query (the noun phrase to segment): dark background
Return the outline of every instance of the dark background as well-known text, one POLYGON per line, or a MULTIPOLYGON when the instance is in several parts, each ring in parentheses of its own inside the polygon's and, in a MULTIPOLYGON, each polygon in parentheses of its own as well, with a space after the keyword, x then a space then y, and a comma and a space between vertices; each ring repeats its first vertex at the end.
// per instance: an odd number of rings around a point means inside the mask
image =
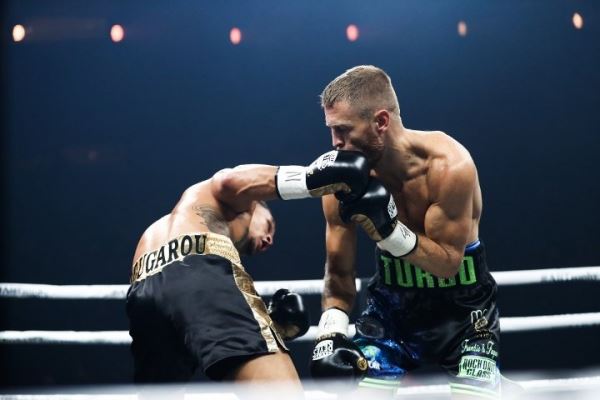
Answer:
MULTIPOLYGON (((467 146, 477 164, 485 202, 481 231, 493 271, 600 264, 599 170, 600 82, 600 3, 593 1, 274 1, 11 1, 2 2, 2 99, 3 251, 0 281, 60 284, 126 284, 136 241, 149 223, 170 211, 183 189, 222 168, 243 163, 306 164, 331 147, 317 95, 331 79, 356 64, 375 64, 390 73, 399 98, 404 123, 408 128, 445 131, 467 146), (115 44, 107 36, 112 23, 125 26, 125 41, 115 44), (29 32, 22 43, 12 42, 11 28, 20 22, 29 32), (362 36, 353 44, 344 37, 347 24, 357 24, 362 36), (237 25, 245 36, 238 47, 229 43, 229 29, 237 25), (584 29, 576 30, 570 19, 575 11, 584 17, 584 29), (456 26, 461 19, 468 24, 468 36, 459 37, 456 26)), ((126 346, 78 346, 0 345, 0 382, 2 386, 129 382, 133 366, 126 346)), ((271 203, 278 225, 276 244, 270 252, 244 262, 256 280, 315 279, 322 277, 324 254, 324 223, 318 200, 271 203)), ((600 365, 600 327, 504 334, 501 357, 504 372, 536 369, 579 370, 600 365)), ((0 299, 0 330, 126 330, 127 324, 122 301, 75 301, 0 299)), ((504 317, 600 311, 597 282, 501 287, 498 300, 504 317)), ((372 243, 361 237, 357 273, 364 278, 372 273, 372 243)), ((296 365, 305 377, 310 343, 291 345, 296 365)), ((314 325, 319 318, 318 297, 308 299, 314 325)))

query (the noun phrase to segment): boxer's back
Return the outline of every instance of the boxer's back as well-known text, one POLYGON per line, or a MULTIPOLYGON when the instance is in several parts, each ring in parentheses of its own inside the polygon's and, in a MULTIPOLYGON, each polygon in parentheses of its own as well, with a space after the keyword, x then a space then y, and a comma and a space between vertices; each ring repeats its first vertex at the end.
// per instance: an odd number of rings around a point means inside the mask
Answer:
POLYGON ((143 233, 138 243, 133 259, 133 264, 141 255, 155 250, 172 239, 193 232, 211 232, 230 237, 228 223, 222 215, 223 211, 221 206, 211 193, 210 186, 210 180, 206 180, 190 187, 185 191, 171 213, 164 216, 150 225, 143 233))

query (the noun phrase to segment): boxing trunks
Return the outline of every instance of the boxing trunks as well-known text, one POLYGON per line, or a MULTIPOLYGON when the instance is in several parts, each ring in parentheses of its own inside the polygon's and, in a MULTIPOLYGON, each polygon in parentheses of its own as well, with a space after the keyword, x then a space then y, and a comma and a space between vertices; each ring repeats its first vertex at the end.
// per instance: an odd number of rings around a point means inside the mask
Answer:
POLYGON ((212 233, 192 233, 175 238, 154 251, 143 255, 134 264, 126 306, 130 324, 130 335, 133 339, 131 349, 134 359, 134 380, 141 383, 158 382, 179 382, 189 380, 197 368, 201 368, 208 377, 215 380, 223 379, 242 362, 258 355, 287 350, 275 328, 263 301, 256 292, 251 277, 247 274, 240 261, 239 254, 228 237, 212 233))
POLYGON ((497 364, 499 349, 499 317, 496 301, 497 286, 487 267, 483 242, 477 241, 467 246, 462 264, 456 276, 447 279, 435 277, 422 269, 377 248, 376 253, 377 272, 368 285, 366 309, 356 323, 357 334, 354 339, 369 361, 369 374, 359 385, 393 390, 399 386, 399 382, 405 373, 426 363, 440 365, 448 374, 452 393, 491 398, 498 398, 500 389, 500 376, 497 364))

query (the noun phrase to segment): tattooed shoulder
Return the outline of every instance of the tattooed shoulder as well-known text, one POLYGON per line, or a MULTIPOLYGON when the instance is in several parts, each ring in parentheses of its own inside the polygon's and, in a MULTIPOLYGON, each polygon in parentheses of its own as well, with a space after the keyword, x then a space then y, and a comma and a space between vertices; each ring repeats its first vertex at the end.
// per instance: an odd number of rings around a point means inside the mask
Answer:
POLYGON ((222 216, 209 206, 205 205, 194 205, 192 208, 194 212, 197 216, 201 218, 203 224, 207 226, 210 231, 215 233, 224 235, 229 236, 229 227, 227 223, 222 216))

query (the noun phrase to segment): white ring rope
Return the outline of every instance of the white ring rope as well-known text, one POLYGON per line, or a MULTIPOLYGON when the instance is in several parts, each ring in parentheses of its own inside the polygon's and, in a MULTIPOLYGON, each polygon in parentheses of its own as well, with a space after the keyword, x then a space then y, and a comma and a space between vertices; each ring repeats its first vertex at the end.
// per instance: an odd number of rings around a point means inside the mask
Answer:
MULTIPOLYGON (((83 344, 106 345, 126 345, 132 343, 128 331, 51 331, 31 330, 29 331, 0 331, 0 344, 83 344)), ((502 333, 553 329, 571 327, 579 327, 600 325, 600 312, 595 313, 566 314, 523 317, 501 317, 500 322, 502 333)), ((308 332, 296 341, 311 341, 316 338, 317 326, 311 326, 308 332)), ((349 330, 350 337, 355 334, 355 328, 352 323, 349 330)))
MULTIPOLYGON (((129 285, 58 285, 15 283, 0 283, 0 298, 32 298, 55 299, 112 299, 121 300, 125 299, 129 285)), ((324 286, 322 278, 315 280, 266 281, 258 281, 254 283, 257 292, 265 296, 269 296, 275 293, 279 288, 286 288, 297 293, 304 294, 321 294, 324 286)), ((356 278, 356 286, 357 292, 361 290, 361 280, 356 278)))
MULTIPOLYGON (((557 379, 544 379, 525 381, 519 381, 515 382, 524 389, 527 393, 554 392, 561 392, 566 391, 600 389, 600 376, 592 376, 588 377, 565 378, 557 379)), ((448 385, 425 385, 421 386, 402 387, 398 389, 398 395, 405 396, 420 396, 431 395, 450 394, 450 389, 448 385)))
POLYGON ((577 267, 551 268, 527 270, 503 271, 491 272, 498 285, 503 286, 531 284, 548 283, 572 281, 600 281, 600 266, 588 266, 586 267, 577 267))
MULTIPOLYGON (((0 297, 11 298, 74 299, 124 299, 129 285, 55 285, 12 283, 0 283, 0 297)), ((127 331, 49 331, 0 331, 0 343, 44 343, 67 344, 129 344, 131 340, 127 331)), ((580 280, 591 281, 600 281, 600 266, 586 267, 560 268, 498 272, 492 273, 499 285, 513 285, 580 280)), ((514 332, 600 325, 600 312, 596 313, 588 313, 519 317, 501 317, 501 332, 514 332)), ((323 280, 270 281, 254 282, 258 292, 268 296, 283 287, 302 294, 320 294, 323 289, 323 280)), ((317 327, 313 326, 299 341, 309 341, 315 339, 317 327)), ((361 279, 356 279, 357 291, 361 290, 361 279)), ((350 334, 354 335, 354 325, 350 325, 350 334)))
MULTIPOLYGON (((129 285, 57 285, 14 283, 0 283, 0 297, 9 298, 77 299, 125 299, 129 285)), ((491 272, 497 283, 501 286, 573 281, 600 281, 600 266, 585 267, 558 268, 512 271, 491 272)), ((301 294, 321 294, 323 289, 323 279, 314 280, 262 281, 255 282, 255 287, 260 294, 267 296, 271 295, 280 288, 284 287, 301 294)), ((357 291, 361 290, 361 279, 356 279, 357 291)))
MULTIPOLYGON (((567 394, 571 395, 583 392, 596 393, 600 388, 600 376, 589 376, 585 377, 575 377, 569 378, 525 380, 515 381, 526 393, 567 394)), ((113 392, 112 394, 101 394, 96 392, 88 393, 63 393, 41 394, 0 394, 0 400, 125 400, 135 400, 139 398, 135 388, 125 391, 123 385, 115 389, 103 388, 113 392), (123 393, 113 393, 118 390, 123 393)), ((241 398, 232 392, 228 392, 229 388, 223 387, 224 391, 215 393, 213 385, 197 385, 188 385, 181 397, 187 400, 237 400, 241 398)), ((424 385, 399 387, 396 394, 402 398, 410 398, 417 397, 422 398, 426 396, 449 395, 451 390, 448 385, 424 385)), ((305 390, 305 396, 307 400, 331 400, 340 398, 336 393, 319 390, 305 390)), ((258 389, 257 393, 266 394, 260 398, 281 398, 281 386, 273 386, 279 389, 275 397, 268 396, 274 391, 269 391, 267 386, 258 389)), ((165 388, 159 387, 154 398, 159 398, 163 396, 155 396, 162 391, 164 395, 165 388)), ((350 395, 346 393, 347 397, 353 399, 360 398, 356 395, 350 395)), ((339 386, 331 385, 330 389, 339 389, 339 386)), ((371 398, 376 399, 380 397, 368 394, 371 398)))
POLYGON ((0 331, 0 343, 5 344, 73 344, 108 345, 126 345, 132 343, 128 331, 53 331, 31 330, 29 331, 0 331))

